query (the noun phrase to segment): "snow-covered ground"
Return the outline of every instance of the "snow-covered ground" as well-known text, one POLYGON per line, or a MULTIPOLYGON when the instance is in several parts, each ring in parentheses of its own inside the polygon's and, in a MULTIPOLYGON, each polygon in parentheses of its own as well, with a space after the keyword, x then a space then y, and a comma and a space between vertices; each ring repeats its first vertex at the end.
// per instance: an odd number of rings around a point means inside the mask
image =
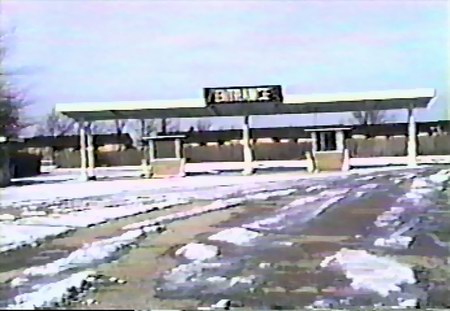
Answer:
POLYGON ((0 253, 12 250, 27 245, 36 246, 36 242, 46 238, 50 236, 58 236, 65 233, 69 232, 73 228, 68 226, 50 226, 28 225, 17 225, 13 223, 0 223, 0 253))
MULTIPOLYGON (((264 200, 270 197, 285 196, 296 191, 289 187, 305 176, 301 174, 278 174, 245 176, 201 176, 176 179, 154 180, 131 180, 125 179, 90 182, 77 182, 77 172, 55 173, 35 178, 41 183, 2 189, 0 206, 10 210, 21 209, 21 215, 15 215, 21 219, 0 222, 0 252, 6 251, 35 243, 47 237, 60 235, 75 228, 92 226, 108 221, 189 202, 193 200, 218 200, 211 204, 184 214, 169 215, 162 219, 153 220, 153 222, 161 222, 188 217, 241 204, 246 200, 264 200), (39 211, 44 216, 32 216, 36 207, 47 211, 39 211)), ((330 198, 330 202, 324 202, 321 208, 311 211, 311 217, 315 217, 330 205, 344 196, 348 189, 341 193, 324 191, 320 194, 321 198, 326 196, 330 198)), ((418 180, 408 195, 420 199, 428 189, 420 185, 418 180)), ((247 226, 261 226, 265 222, 281 221, 284 217, 288 217, 289 211, 287 210, 273 219, 260 220, 247 226)), ((437 174, 427 181, 433 185, 441 183, 446 179, 446 174, 437 174)), ((323 185, 308 187, 307 191, 320 190, 323 185)), ((373 176, 357 177, 357 180, 372 180, 373 176)), ((118 177, 120 170, 112 170, 112 176, 118 177)), ((301 204, 309 198, 305 198, 291 204, 301 204)), ((380 221, 385 217, 395 217, 393 213, 389 215, 381 215, 380 221)), ((126 228, 139 227, 139 223, 126 228)), ((125 175, 130 174, 130 170, 125 170, 125 175)), ((321 175, 315 178, 323 178, 328 175, 321 175)), ((366 187, 369 191, 371 186, 367 183, 366 187)), ((319 200, 316 195, 312 200, 319 200)), ((355 171, 356 176, 362 172, 355 171)), ((332 173, 327 176, 337 176, 332 173)))
MULTIPOLYGON (((291 189, 268 191, 266 187, 261 187, 259 193, 253 193, 253 190, 241 192, 240 197, 236 197, 225 199, 218 199, 208 205, 194 208, 188 211, 180 212, 166 215, 140 222, 131 224, 124 227, 123 229, 126 230, 161 224, 166 224, 175 221, 211 212, 230 208, 238 205, 250 200, 265 200, 272 197, 286 196, 295 192, 295 189, 291 189)), ((223 192, 221 195, 224 196, 223 192)))
POLYGON ((31 184, 18 186, 11 186, 0 190, 1 196, 0 208, 15 205, 19 202, 24 202, 31 201, 42 202, 48 200, 80 199, 81 198, 96 197, 129 192, 140 192, 148 194, 154 194, 162 191, 167 192, 178 190, 186 191, 190 191, 197 188, 212 188, 220 186, 235 185, 247 185, 250 187, 255 182, 291 180, 297 179, 304 174, 280 174, 244 176, 237 175, 219 176, 190 176, 182 178, 156 179, 151 179, 147 180, 139 178, 135 178, 131 179, 121 175, 121 170, 113 170, 104 176, 108 179, 86 182, 79 180, 79 172, 72 172, 61 175, 56 172, 46 175, 23 179, 31 184))
MULTIPOLYGON (((289 218, 301 218, 306 222, 318 216, 337 203, 351 195, 352 189, 340 187, 338 181, 332 190, 317 182, 313 184, 301 174, 275 174, 248 176, 203 176, 158 180, 121 179, 92 182, 78 182, 76 173, 65 172, 64 174, 54 173, 34 179, 38 183, 2 189, 0 207, 12 213, 16 210, 18 219, 0 221, 0 252, 10 251, 26 245, 35 246, 39 241, 75 230, 121 218, 203 200, 208 202, 186 211, 173 213, 122 227, 125 232, 120 235, 88 244, 65 257, 41 266, 28 267, 14 283, 26 282, 26 278, 47 275, 53 275, 74 268, 83 269, 96 262, 101 262, 135 241, 148 232, 152 232, 154 225, 165 224, 214 211, 237 206, 250 201, 289 196, 296 193, 301 186, 307 194, 278 209, 275 215, 252 221, 239 227, 225 229, 209 237, 210 241, 222 242, 245 246, 265 235, 264 230, 273 229, 289 218), (46 210, 37 215, 29 211, 46 210)), ((401 284, 413 284, 415 280, 411 269, 384 258, 380 258, 362 250, 342 250, 323 262, 323 266, 328 266, 331 261, 337 262, 352 282, 353 287, 374 290, 385 296, 392 291, 399 291, 401 284), (369 276, 360 274, 365 271, 363 263, 369 263, 390 275, 383 284, 373 273, 369 276)), ((402 213, 437 189, 450 178, 447 170, 430 176, 417 178, 412 174, 404 174, 399 180, 413 179, 410 191, 397 200, 397 204, 377 218, 375 225, 381 228, 386 227, 397 229, 393 235, 384 237, 376 242, 376 246, 389 246, 394 243, 393 239, 408 240, 403 235, 407 230, 403 227, 397 228, 402 213)), ((27 308, 35 306, 48 306, 62 297, 68 287, 77 287, 93 272, 78 272, 63 280, 42 286, 37 291, 17 296, 16 303, 10 308, 27 308)), ((190 259, 200 259, 174 269, 166 277, 175 283, 184 282, 193 274, 197 274, 206 267, 216 267, 211 263, 202 261, 219 255, 219 249, 195 243, 179 250, 178 254, 190 259)), ((318 179, 332 176, 336 180, 345 175, 354 174, 357 182, 368 182, 355 193, 355 198, 378 188, 376 183, 369 182, 377 177, 373 173, 379 170, 344 173, 335 173, 313 176, 318 179)), ((115 170, 114 177, 122 176, 115 170)))
MULTIPOLYGON (((297 190, 290 188, 292 181, 298 180, 299 176, 291 175, 265 177, 257 176, 250 178, 238 176, 228 176, 224 178, 215 178, 195 177, 182 179, 160 180, 130 180, 100 181, 93 183, 80 183, 66 174, 37 177, 40 183, 3 189, 1 206, 11 211, 20 210, 19 219, 0 222, 0 252, 10 251, 23 246, 35 246, 43 239, 60 235, 76 229, 86 227, 129 216, 188 203, 194 200, 215 200, 211 204, 194 208, 187 212, 179 212, 157 218, 152 221, 134 224, 127 227, 122 235, 94 242, 74 251, 67 256, 44 265, 29 267, 19 276, 11 282, 12 287, 23 286, 28 279, 47 275, 52 276, 67 270, 84 268, 107 259, 123 248, 133 243, 145 233, 154 231, 150 226, 154 223, 166 223, 238 205, 247 200, 264 200, 272 197, 289 195, 297 190), (46 211, 34 212, 38 208, 46 211)), ((32 306, 49 306, 60 298, 66 292, 65 287, 56 291, 54 287, 77 284, 86 276, 82 273, 75 273, 64 280, 44 285, 34 292, 17 296, 15 304, 10 308, 26 308, 32 306)))
POLYGON ((388 296, 390 292, 397 292, 401 291, 400 285, 405 284, 412 284, 416 283, 413 270, 409 267, 401 264, 392 259, 380 257, 370 254, 364 250, 357 250, 343 249, 334 255, 326 258, 321 262, 321 267, 327 267, 336 262, 345 273, 347 278, 352 280, 351 286, 356 289, 367 289, 378 293, 384 297, 388 296))
POLYGON ((307 196, 297 199, 280 209, 281 212, 277 212, 277 215, 243 225, 244 228, 256 230, 272 229, 276 228, 276 224, 285 222, 286 218, 292 217, 301 218, 303 222, 307 222, 322 213, 328 208, 342 199, 343 199, 350 189, 342 189, 340 190, 325 190, 320 192, 316 195, 307 196), (320 205, 312 204, 316 202, 320 202, 320 205))
POLYGON ((66 278, 60 281, 44 285, 34 292, 21 294, 15 297, 15 303, 8 306, 8 309, 21 309, 30 310, 45 307, 55 307, 67 293, 69 288, 73 288, 78 291, 82 286, 83 282, 88 278, 94 275, 96 271, 88 270, 73 274, 66 278))
MULTIPOLYGON (((413 239, 409 236, 403 235, 416 226, 419 220, 416 218, 411 219, 410 221, 405 223, 402 219, 402 215, 409 210, 410 214, 414 210, 427 208, 422 201, 430 194, 443 189, 444 183, 450 180, 450 176, 446 170, 441 170, 435 174, 425 177, 413 179, 410 190, 402 197, 398 198, 396 201, 396 205, 378 216, 375 222, 375 226, 381 228, 387 228, 394 232, 386 237, 380 237, 375 240, 374 245, 381 247, 406 248, 410 245, 413 239)), ((409 177, 415 177, 410 175, 409 177)))
MULTIPOLYGON (((79 182, 77 172, 69 172, 61 173, 56 171, 51 174, 34 178, 35 184, 9 187, 1 190, 0 209, 8 209, 9 213, 1 215, 6 220, 0 221, 0 253, 37 243, 46 238, 58 236, 74 229, 97 225, 108 221, 187 203, 196 200, 217 200, 210 205, 186 214, 167 215, 156 222, 165 222, 188 217, 241 204, 245 200, 262 200, 275 196, 286 196, 295 191, 288 186, 302 177, 294 174, 243 176, 218 176, 208 177, 202 176, 159 180, 127 179, 114 179, 119 176, 120 170, 112 170, 110 177, 115 177, 110 180, 91 182, 79 182)), ((129 170, 125 170, 125 177, 130 174, 129 170)))
POLYGON ((105 196, 129 192, 141 192, 149 194, 164 191, 168 192, 178 190, 188 191, 192 189, 234 185, 244 185, 249 186, 258 182, 295 180, 299 178, 323 178, 329 176, 342 176, 350 174, 358 175, 384 171, 407 169, 399 167, 391 167, 364 169, 357 169, 347 172, 331 172, 318 175, 312 175, 300 170, 298 172, 242 176, 238 173, 234 175, 187 176, 183 178, 153 179, 149 180, 138 178, 140 172, 137 168, 123 167, 108 168, 99 169, 102 177, 100 180, 87 182, 79 180, 79 169, 58 169, 49 174, 33 177, 17 179, 14 181, 27 183, 26 185, 12 186, 0 189, 1 200, 0 208, 15 206, 18 202, 39 203, 48 201, 81 199, 82 198, 105 196))
POLYGON ((79 268, 91 264, 96 261, 104 260, 122 248, 128 246, 144 235, 144 230, 131 230, 133 231, 128 231, 119 236, 97 241, 87 245, 69 254, 69 256, 65 257, 41 266, 35 266, 25 269, 23 273, 26 276, 34 276, 53 275, 72 268, 79 268))
POLYGON ((88 209, 83 211, 77 211, 67 214, 51 214, 47 216, 36 217, 36 216, 22 218, 15 221, 0 223, 0 253, 36 243, 48 237, 61 235, 77 228, 87 227, 103 223, 112 220, 155 210, 162 209, 189 202, 188 200, 176 198, 150 204, 141 204, 137 203, 136 206, 105 207, 88 209))

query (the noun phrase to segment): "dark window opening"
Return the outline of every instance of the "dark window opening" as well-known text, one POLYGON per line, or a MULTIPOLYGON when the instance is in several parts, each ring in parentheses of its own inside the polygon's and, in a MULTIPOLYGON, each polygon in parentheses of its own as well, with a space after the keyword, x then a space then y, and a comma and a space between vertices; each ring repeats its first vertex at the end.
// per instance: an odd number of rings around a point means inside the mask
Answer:
POLYGON ((336 141, 336 132, 334 131, 325 131, 323 132, 318 132, 317 135, 318 139, 317 143, 318 151, 333 151, 337 150, 336 141))
POLYGON ((155 143, 155 157, 156 159, 167 158, 174 158, 176 157, 175 146, 175 142, 171 140, 156 140, 155 143))

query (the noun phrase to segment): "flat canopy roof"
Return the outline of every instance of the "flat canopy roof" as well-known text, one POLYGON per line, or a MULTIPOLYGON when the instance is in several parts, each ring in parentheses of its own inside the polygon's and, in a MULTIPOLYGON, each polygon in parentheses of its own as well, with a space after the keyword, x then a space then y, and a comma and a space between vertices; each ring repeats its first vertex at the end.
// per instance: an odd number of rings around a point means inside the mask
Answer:
POLYGON ((76 103, 56 104, 55 110, 69 117, 79 120, 93 121, 98 120, 125 119, 181 118, 256 115, 296 114, 341 112, 400 109, 415 108, 425 108, 436 95, 435 89, 411 89, 405 90, 376 91, 359 93, 318 94, 314 95, 284 95, 284 103, 267 102, 225 103, 207 105, 203 99, 169 100, 141 101, 133 101, 85 103, 76 103))
POLYGON ((159 136, 154 136, 142 137, 142 140, 146 141, 147 140, 172 140, 186 138, 186 135, 161 135, 159 136))
POLYGON ((336 131, 350 130, 353 128, 351 127, 318 127, 316 128, 307 128, 303 130, 306 132, 319 132, 336 131))

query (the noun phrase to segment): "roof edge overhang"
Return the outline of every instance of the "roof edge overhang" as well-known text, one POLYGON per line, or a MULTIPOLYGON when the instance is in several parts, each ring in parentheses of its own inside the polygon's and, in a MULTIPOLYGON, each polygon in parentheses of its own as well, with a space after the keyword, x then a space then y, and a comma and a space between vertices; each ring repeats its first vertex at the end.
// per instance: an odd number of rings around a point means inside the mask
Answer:
POLYGON ((432 88, 421 88, 417 89, 410 89, 390 90, 380 91, 358 92, 332 93, 305 95, 284 95, 284 103, 287 104, 312 103, 335 102, 367 101, 380 100, 410 99, 421 98, 434 98, 436 95, 436 90, 432 88))
POLYGON ((436 90, 431 88, 422 88, 418 89, 412 89, 377 91, 350 93, 337 93, 305 95, 285 94, 283 103, 259 103, 223 104, 207 105, 203 99, 158 100, 142 101, 96 102, 74 103, 63 103, 55 105, 55 110, 72 118, 82 120, 106 120, 120 118, 143 118, 143 112, 149 118, 165 117, 169 118, 190 117, 235 116, 240 116, 244 114, 253 115, 296 114, 314 113, 362 111, 369 110, 386 110, 420 108, 427 108, 431 101, 436 98, 436 90))

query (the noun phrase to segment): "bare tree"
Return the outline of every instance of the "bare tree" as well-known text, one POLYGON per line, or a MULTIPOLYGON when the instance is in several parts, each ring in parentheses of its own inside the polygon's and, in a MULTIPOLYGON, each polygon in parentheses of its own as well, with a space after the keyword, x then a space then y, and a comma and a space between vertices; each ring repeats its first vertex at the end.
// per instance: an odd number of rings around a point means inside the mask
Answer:
POLYGON ((139 120, 128 120, 127 127, 127 132, 134 135, 138 137, 143 136, 143 137, 151 135, 153 133, 157 132, 158 126, 158 125, 155 119, 143 119, 139 120))
POLYGON ((121 136, 125 131, 125 129, 128 123, 128 120, 117 119, 114 120, 100 121, 96 121, 91 123, 91 129, 93 133, 98 135, 101 134, 114 134, 118 136, 121 136))
POLYGON ((178 119, 162 119, 161 125, 163 134, 179 132, 180 130, 180 123, 178 119))
POLYGON ((115 119, 114 122, 115 127, 115 131, 117 136, 121 136, 123 133, 124 129, 127 124, 127 120, 121 119, 115 119))
POLYGON ((391 119, 387 112, 385 111, 372 110, 370 111, 358 111, 352 112, 352 117, 351 121, 353 121, 352 123, 360 124, 361 125, 365 125, 380 124, 385 123, 391 119))
POLYGON ((143 119, 141 120, 127 120, 126 129, 123 130, 123 133, 128 133, 132 137, 135 147, 142 147, 141 143, 141 138, 144 137, 149 136, 153 133, 157 132, 158 125, 155 119, 143 119))
POLYGON ((147 136, 153 133, 157 132, 158 127, 155 119, 146 119, 145 122, 145 135, 147 136))
POLYGON ((109 121, 94 121, 96 122, 91 122, 90 127, 91 125, 91 130, 94 135, 110 134, 114 132, 114 130, 110 123, 109 125, 108 122, 109 121))
POLYGON ((43 122, 36 127, 35 135, 40 136, 63 136, 76 133, 75 120, 69 118, 59 113, 53 109, 45 118, 43 122))
POLYGON ((196 128, 198 132, 207 131, 211 129, 212 125, 211 121, 208 119, 207 119, 201 118, 203 119, 198 119, 195 125, 196 128))
POLYGON ((22 129, 23 129, 29 126, 29 124, 26 124, 20 117, 22 109, 26 106, 26 101, 21 97, 19 93, 15 93, 6 87, 0 86, 0 136, 14 137, 18 137, 22 129))
POLYGON ((12 86, 8 81, 9 74, 6 73, 3 66, 6 53, 5 44, 5 36, 0 33, 0 136, 17 137, 20 133, 21 130, 29 125, 24 123, 20 116, 22 109, 26 106, 27 102, 22 92, 15 89, 12 86))

